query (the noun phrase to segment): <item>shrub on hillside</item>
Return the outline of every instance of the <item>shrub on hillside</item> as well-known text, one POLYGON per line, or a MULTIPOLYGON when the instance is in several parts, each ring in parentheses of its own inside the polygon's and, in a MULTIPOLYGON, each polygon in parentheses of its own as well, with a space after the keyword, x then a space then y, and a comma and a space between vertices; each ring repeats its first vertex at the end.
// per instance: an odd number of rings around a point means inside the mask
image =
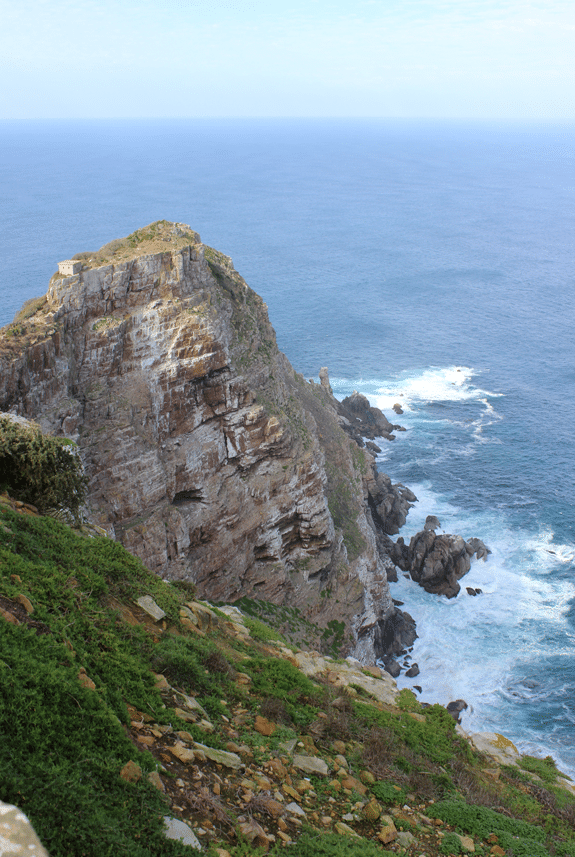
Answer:
POLYGON ((35 505, 41 513, 53 510, 69 512, 77 523, 79 512, 85 497, 87 481, 75 444, 67 438, 46 436, 35 424, 18 422, 6 416, 0 418, 0 488, 9 492, 15 499, 35 505))

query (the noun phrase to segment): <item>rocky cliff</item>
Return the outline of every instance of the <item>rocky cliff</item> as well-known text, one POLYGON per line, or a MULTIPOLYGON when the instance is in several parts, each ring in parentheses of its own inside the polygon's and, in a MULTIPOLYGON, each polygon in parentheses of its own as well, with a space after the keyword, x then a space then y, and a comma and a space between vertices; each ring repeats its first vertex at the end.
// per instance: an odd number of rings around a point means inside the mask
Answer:
POLYGON ((77 254, 82 270, 71 276, 53 275, 45 298, 34 302, 0 333, 0 408, 37 421, 46 432, 72 438, 78 445, 89 480, 88 516, 159 575, 167 579, 193 581, 200 597, 229 601, 244 596, 297 606, 322 627, 343 621, 349 633, 343 645, 367 661, 405 643, 404 623, 390 596, 385 571, 392 563, 376 545, 374 517, 405 502, 375 471, 373 456, 344 431, 346 421, 326 384, 306 383, 278 349, 265 305, 234 269, 231 259, 204 245, 188 226, 160 221, 91 253, 77 254))

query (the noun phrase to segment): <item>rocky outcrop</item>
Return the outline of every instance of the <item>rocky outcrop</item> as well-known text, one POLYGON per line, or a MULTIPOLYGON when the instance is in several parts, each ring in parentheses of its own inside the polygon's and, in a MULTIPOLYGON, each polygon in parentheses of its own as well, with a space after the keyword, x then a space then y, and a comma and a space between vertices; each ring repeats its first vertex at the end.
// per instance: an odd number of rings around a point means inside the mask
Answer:
POLYGON ((392 484, 390 477, 382 472, 377 472, 373 481, 369 482, 369 502, 373 518, 385 535, 396 535, 405 523, 409 510, 418 499, 411 490, 400 483, 392 484))
POLYGON ((367 438, 372 441, 376 438, 381 437, 391 440, 396 439, 392 432, 396 430, 403 431, 403 427, 390 423, 380 409, 370 405, 368 398, 354 390, 352 395, 343 399, 337 406, 341 426, 361 445, 363 444, 362 438, 367 438))
MULTIPOLYGON (((278 350, 265 305, 236 272, 230 259, 201 243, 199 236, 185 225, 161 221, 92 253, 77 254, 82 269, 72 276, 53 275, 45 300, 34 303, 37 312, 0 332, 0 409, 38 421, 46 432, 69 437, 77 443, 89 480, 88 517, 165 579, 193 581, 200 596, 227 602, 244 595, 298 606, 319 625, 343 620, 355 633, 346 643, 372 662, 376 629, 397 613, 389 594, 386 571, 391 564, 377 549, 370 505, 393 532, 409 499, 375 474, 374 459, 341 428, 342 417, 326 376, 319 385, 305 382, 278 350)), ((367 409, 375 437, 383 424, 375 409, 367 409)))
POLYGON ((449 598, 455 597, 461 588, 458 582, 470 569, 472 556, 485 559, 490 552, 480 539, 475 538, 465 541, 461 536, 445 534, 436 535, 433 529, 427 528, 412 537, 409 546, 405 545, 402 538, 398 539, 391 551, 394 562, 404 571, 409 571, 412 578, 430 593, 445 595, 449 598))

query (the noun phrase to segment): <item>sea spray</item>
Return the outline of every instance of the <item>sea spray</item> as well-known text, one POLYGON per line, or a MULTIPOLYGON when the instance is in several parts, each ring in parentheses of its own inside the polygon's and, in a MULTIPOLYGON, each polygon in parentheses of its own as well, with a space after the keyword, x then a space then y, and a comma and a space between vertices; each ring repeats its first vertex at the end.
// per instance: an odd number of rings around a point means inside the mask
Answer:
POLYGON ((497 433, 504 420, 499 408, 504 395, 487 391, 474 383, 474 371, 468 367, 453 366, 443 369, 436 367, 387 379, 353 380, 331 379, 336 395, 343 397, 354 388, 368 396, 371 402, 407 428, 393 444, 381 440, 378 467, 410 487, 418 498, 401 533, 406 542, 423 527, 427 514, 437 515, 443 532, 481 538, 492 551, 486 562, 474 561, 455 600, 429 594, 401 571, 397 583, 391 584, 392 594, 416 620, 419 637, 404 664, 418 663, 420 674, 415 678, 398 677, 399 687, 421 688, 420 701, 446 703, 462 697, 469 705, 461 719, 466 731, 498 731, 513 739, 521 751, 554 756, 564 771, 575 774, 575 753, 571 738, 575 719, 571 705, 575 694, 575 641, 568 617, 575 590, 572 577, 575 545, 556 541, 551 525, 532 517, 533 497, 526 496, 524 483, 513 471, 513 459, 505 454, 505 431, 497 433), (498 478, 481 479, 481 460, 486 455, 498 478), (393 416, 394 404, 400 404, 404 414, 393 416), (466 587, 481 594, 470 596, 466 587))

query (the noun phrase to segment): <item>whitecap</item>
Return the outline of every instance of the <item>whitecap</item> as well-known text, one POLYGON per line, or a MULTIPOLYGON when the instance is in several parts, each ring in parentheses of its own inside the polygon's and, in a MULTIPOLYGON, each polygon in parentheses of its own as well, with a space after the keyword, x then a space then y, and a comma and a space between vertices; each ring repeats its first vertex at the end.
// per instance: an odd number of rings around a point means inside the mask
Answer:
POLYGON ((383 410, 392 408, 395 403, 399 403, 404 410, 413 410, 424 403, 460 402, 472 400, 485 402, 486 397, 495 397, 503 395, 481 389, 470 383, 472 378, 479 373, 472 368, 463 366, 450 366, 448 367, 430 367, 415 374, 400 376, 394 380, 386 381, 377 389, 374 404, 383 410))

